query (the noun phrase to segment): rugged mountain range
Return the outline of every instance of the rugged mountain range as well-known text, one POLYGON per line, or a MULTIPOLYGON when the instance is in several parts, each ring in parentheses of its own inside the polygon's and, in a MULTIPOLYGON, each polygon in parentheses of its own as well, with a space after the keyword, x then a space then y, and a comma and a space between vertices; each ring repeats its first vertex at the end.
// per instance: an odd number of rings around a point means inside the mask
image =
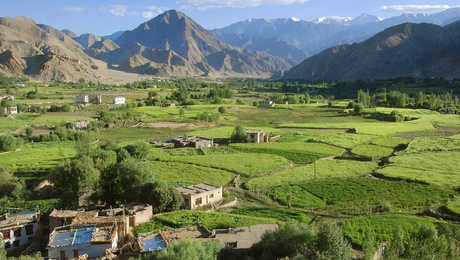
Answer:
POLYGON ((318 53, 332 46, 361 42, 390 27, 404 23, 430 23, 443 26, 460 19, 460 8, 453 8, 442 12, 430 15, 420 14, 406 14, 386 19, 381 19, 375 16, 364 14, 353 19, 349 17, 327 17, 319 18, 313 21, 304 21, 296 18, 280 19, 251 19, 233 24, 221 29, 213 30, 213 32, 218 38, 227 43, 237 46, 247 48, 254 51, 265 51, 273 55, 281 57, 293 63, 299 62, 307 57, 318 53), (272 48, 272 46, 281 46, 283 43, 285 46, 282 50, 272 48))
MULTIPOLYGON (((289 63, 282 59, 263 52, 254 52, 233 47, 221 41, 214 35, 182 13, 172 10, 162 14, 131 31, 124 32, 118 38, 114 38, 118 48, 111 43, 112 50, 104 50, 99 53, 90 52, 90 54, 109 63, 112 67, 127 71, 146 74, 188 76, 202 76, 249 75, 267 75, 287 69, 291 67, 289 63)), ((86 48, 87 38, 83 40, 86 48)))
POLYGON ((437 25, 424 23, 420 24, 407 23, 392 27, 359 44, 337 46, 326 50, 308 59, 287 72, 284 77, 290 79, 319 80, 336 80, 381 79, 408 76, 421 77, 438 77, 455 78, 460 77, 460 21, 443 27, 437 25))
POLYGON ((106 62, 112 71, 117 71, 166 76, 268 76, 290 68, 290 64, 281 58, 270 55, 264 52, 255 52, 233 47, 221 41, 213 34, 209 32, 182 13, 174 11, 169 11, 129 31, 121 32, 105 37, 88 34, 78 36, 70 30, 60 31, 50 26, 38 24, 27 18, 0 18, 0 72, 12 75, 25 75, 42 80, 64 80, 75 81, 81 78, 93 81, 104 81, 97 64, 101 65, 98 59, 106 62))
POLYGON ((98 80, 96 68, 94 62, 85 52, 84 48, 67 35, 71 32, 62 32, 49 26, 36 24, 33 20, 23 17, 17 18, 0 18, 0 72, 11 75, 25 75, 43 80, 77 80, 82 77, 91 80, 98 80))

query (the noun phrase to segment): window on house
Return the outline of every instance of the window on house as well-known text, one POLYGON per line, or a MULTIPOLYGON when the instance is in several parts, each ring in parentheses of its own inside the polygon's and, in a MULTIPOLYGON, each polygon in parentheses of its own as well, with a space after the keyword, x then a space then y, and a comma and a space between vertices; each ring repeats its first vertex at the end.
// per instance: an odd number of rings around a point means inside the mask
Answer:
POLYGON ((14 237, 21 237, 22 234, 21 229, 22 228, 16 228, 14 231, 14 237))
POLYGON ((208 197, 213 198, 214 198, 214 194, 212 194, 208 197))
POLYGON ((74 251, 73 249, 73 254, 74 258, 78 258, 79 256, 79 251, 75 249, 74 251))
POLYGON ((229 242, 225 243, 225 246, 228 248, 237 248, 237 241, 233 242, 229 242))
POLYGON ((10 242, 6 242, 5 245, 5 249, 7 249, 11 248, 11 243, 10 242))
POLYGON ((19 240, 15 240, 13 243, 13 247, 17 248, 18 246, 19 248, 20 242, 19 240))
POLYGON ((202 198, 200 197, 201 198, 197 198, 195 201, 195 205, 201 205, 202 203, 202 198))
POLYGON ((25 227, 26 231, 26 235, 33 235, 33 225, 31 224, 29 225, 28 225, 25 227))

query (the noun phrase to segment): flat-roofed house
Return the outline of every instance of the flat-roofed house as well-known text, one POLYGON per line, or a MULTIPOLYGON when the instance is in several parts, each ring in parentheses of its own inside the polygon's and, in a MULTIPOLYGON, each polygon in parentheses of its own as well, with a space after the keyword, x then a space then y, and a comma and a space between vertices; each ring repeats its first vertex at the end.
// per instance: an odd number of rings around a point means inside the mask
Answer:
POLYGON ((268 137, 266 137, 264 132, 260 130, 255 130, 249 129, 245 131, 249 137, 249 142, 254 143, 263 143, 268 141, 268 137))
POLYGON ((118 244, 118 233, 116 224, 103 224, 99 225, 75 225, 60 227, 57 228, 50 234, 48 246, 48 259, 56 259, 63 260, 77 258, 85 254, 90 258, 95 258, 104 256, 107 249, 117 248, 118 244))
POLYGON ((88 104, 90 103, 90 99, 88 95, 78 95, 80 96, 76 96, 76 103, 79 104, 88 104))
POLYGON ((193 147, 197 149, 205 148, 209 148, 214 146, 214 140, 212 139, 202 137, 192 136, 182 136, 173 140, 174 146, 176 148, 189 147, 193 147))
POLYGON ((222 187, 216 187, 203 183, 200 184, 177 188, 178 191, 183 195, 184 199, 185 208, 190 209, 194 209, 198 208, 215 203, 221 200, 223 195, 223 191, 222 187))
POLYGON ((0 234, 2 235, 6 250, 9 251, 15 250, 24 246, 28 244, 33 238, 37 234, 40 216, 40 211, 30 211, 28 212, 24 212, 12 214, 5 214, 0 217, 0 234))
POLYGON ((18 107, 16 106, 12 106, 8 108, 8 114, 12 115, 14 114, 18 114, 18 107))
POLYGON ((116 98, 115 96, 113 103, 116 105, 122 105, 126 104, 126 98, 121 96, 117 96, 116 98))
POLYGON ((260 108, 261 107, 268 108, 272 108, 276 106, 274 102, 269 100, 265 100, 259 103, 260 108))

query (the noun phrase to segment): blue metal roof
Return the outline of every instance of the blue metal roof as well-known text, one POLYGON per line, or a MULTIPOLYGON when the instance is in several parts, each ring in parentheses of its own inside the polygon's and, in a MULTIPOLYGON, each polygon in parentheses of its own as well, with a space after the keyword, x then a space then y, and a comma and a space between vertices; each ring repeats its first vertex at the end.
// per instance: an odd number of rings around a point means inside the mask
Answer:
POLYGON ((49 247, 63 247, 72 245, 85 244, 89 243, 92 241, 93 237, 93 233, 95 230, 94 226, 90 228, 87 228, 79 229, 67 232, 57 233, 49 244, 49 247))
POLYGON ((155 236, 154 238, 142 240, 142 244, 144 251, 149 252, 154 251, 158 251, 166 248, 166 245, 162 238, 159 236, 155 236))

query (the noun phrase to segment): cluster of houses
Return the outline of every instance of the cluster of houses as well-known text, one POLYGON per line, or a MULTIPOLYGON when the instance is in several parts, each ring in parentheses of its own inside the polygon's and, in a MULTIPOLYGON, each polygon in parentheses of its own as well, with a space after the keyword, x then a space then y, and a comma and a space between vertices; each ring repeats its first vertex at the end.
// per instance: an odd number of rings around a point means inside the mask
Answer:
MULTIPOLYGON (((18 114, 18 107, 15 105, 11 106, 9 106, 2 108, 5 110, 3 111, 5 115, 11 115, 18 114)), ((11 95, 7 95, 5 96, 0 96, 0 102, 4 100, 6 100, 14 102, 15 98, 15 97, 11 95)))
MULTIPOLYGON (((102 95, 78 95, 80 96, 76 96, 76 104, 82 105, 95 104, 102 104, 102 95)), ((113 104, 116 105, 122 105, 126 104, 126 98, 122 96, 117 96, 113 98, 113 104)))
MULTIPOLYGON (((114 208, 84 211, 80 210, 64 210, 54 209, 49 216, 49 237, 47 247, 48 259, 78 259, 82 257, 95 258, 106 257, 112 255, 125 255, 132 256, 154 252, 167 248, 170 243, 184 239, 216 240, 226 247, 237 250, 247 250, 255 243, 260 241, 263 233, 268 230, 276 230, 278 225, 259 225, 226 229, 209 230, 197 223, 193 226, 165 231, 159 231, 143 234, 138 234, 137 238, 133 240, 133 231, 136 226, 150 221, 155 217, 152 212, 152 206, 144 204, 132 204, 119 208, 114 208)), ((5 214, 0 217, 0 232, 5 243, 5 250, 10 251, 16 251, 25 250, 41 231, 39 233, 40 211, 34 211, 12 214, 5 214)), ((215 204, 223 200, 223 187, 215 187, 208 184, 200 184, 177 188, 184 197, 184 208, 193 210, 215 204)))

